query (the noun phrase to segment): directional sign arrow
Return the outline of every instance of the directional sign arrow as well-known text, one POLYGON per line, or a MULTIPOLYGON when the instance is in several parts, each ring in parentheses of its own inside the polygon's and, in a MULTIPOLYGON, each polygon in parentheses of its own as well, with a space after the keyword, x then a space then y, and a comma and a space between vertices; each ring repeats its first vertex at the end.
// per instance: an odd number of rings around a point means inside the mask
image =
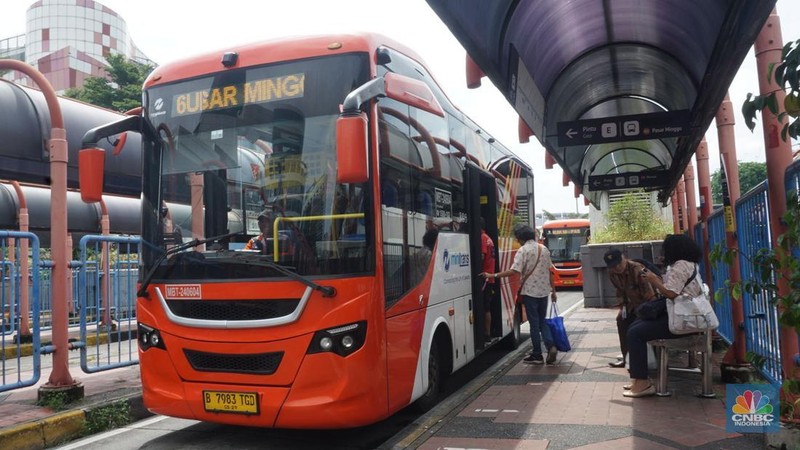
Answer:
POLYGON ((565 132, 565 134, 569 139, 573 139, 574 137, 577 133, 577 131, 572 130, 572 127, 565 132))

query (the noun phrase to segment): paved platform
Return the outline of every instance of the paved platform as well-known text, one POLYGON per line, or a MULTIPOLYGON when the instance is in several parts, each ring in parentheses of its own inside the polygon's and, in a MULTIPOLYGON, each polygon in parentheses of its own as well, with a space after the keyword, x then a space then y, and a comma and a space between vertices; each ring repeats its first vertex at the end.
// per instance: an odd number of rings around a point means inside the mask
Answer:
MULTIPOLYGON (((720 382, 719 364, 722 354, 714 354, 714 390, 716 398, 703 398, 696 396, 701 390, 700 374, 669 372, 670 397, 623 398, 623 385, 630 381, 627 370, 608 366, 619 354, 615 309, 586 308, 580 307, 565 313, 565 322, 573 349, 566 353, 560 353, 556 364, 540 366, 522 364, 522 358, 530 352, 529 342, 485 375, 446 400, 442 406, 428 413, 387 443, 385 448, 414 448, 422 450, 507 449, 616 449, 748 449, 766 448, 764 435, 729 433, 725 431, 725 385, 720 382)), ((679 352, 670 358, 675 365, 687 357, 679 352)))
MULTIPOLYGON (((560 353, 556 365, 532 366, 521 363, 530 348, 529 340, 493 367, 387 442, 384 448, 455 449, 745 449, 766 448, 763 435, 725 433, 725 386, 719 378, 719 354, 714 354, 714 389, 718 397, 710 399, 697 397, 701 382, 699 374, 670 373, 669 384, 672 397, 624 398, 622 386, 628 381, 627 370, 607 366, 619 353, 614 310, 580 307, 565 313, 565 321, 573 348, 572 352, 560 353)), ((135 420, 149 415, 141 406, 141 385, 137 366, 95 374, 72 374, 85 386, 85 399, 64 412, 36 405, 37 386, 0 393, 0 450, 47 448, 78 436, 94 411, 116 402, 127 402, 135 420)))

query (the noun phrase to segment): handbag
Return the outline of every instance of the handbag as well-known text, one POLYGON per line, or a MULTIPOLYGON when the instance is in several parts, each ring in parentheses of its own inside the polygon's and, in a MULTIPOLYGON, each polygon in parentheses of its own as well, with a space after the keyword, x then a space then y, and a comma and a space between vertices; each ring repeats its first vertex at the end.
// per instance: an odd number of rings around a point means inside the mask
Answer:
POLYGON ((557 350, 563 352, 567 352, 571 350, 571 347, 564 324, 563 317, 560 316, 555 302, 551 302, 550 317, 545 319, 545 325, 549 328, 557 350))
POLYGON ((709 299, 709 288, 701 279, 697 273, 697 268, 696 264, 692 276, 689 280, 680 294, 673 299, 667 302, 667 308, 669 328, 671 333, 679 335, 684 334, 699 333, 718 328, 719 321, 714 311, 709 299), (697 282, 701 292, 698 296, 693 297, 683 293, 686 287, 693 279, 697 282))
POLYGON ((541 256, 542 251, 541 244, 537 244, 538 254, 534 265, 532 269, 528 272, 525 275, 521 280, 520 286, 517 291, 516 299, 516 303, 518 304, 522 303, 521 294, 522 289, 526 281, 529 277, 535 270, 537 266, 541 256))
POLYGON ((666 297, 660 296, 652 300, 644 302, 634 310, 634 314, 639 318, 643 320, 655 320, 667 314, 667 306, 666 297))

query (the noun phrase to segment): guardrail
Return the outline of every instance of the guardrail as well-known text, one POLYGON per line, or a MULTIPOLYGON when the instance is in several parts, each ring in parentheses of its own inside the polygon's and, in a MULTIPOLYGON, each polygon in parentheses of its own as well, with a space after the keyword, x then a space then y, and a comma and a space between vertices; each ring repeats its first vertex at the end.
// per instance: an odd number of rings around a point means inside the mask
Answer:
MULTIPOLYGON (((722 292, 721 298, 713 303, 714 308, 720 322, 717 333, 729 346, 733 341, 734 337, 733 312, 731 301, 725 282, 729 277, 729 265, 723 261, 711 264, 711 279, 708 283, 711 291, 716 297, 716 292, 722 292)), ((713 249, 720 244, 725 246, 726 242, 724 214, 722 209, 719 209, 710 215, 707 221, 709 241, 708 249, 713 249)))
MULTIPOLYGON (((774 384, 781 384, 782 374, 780 343, 780 329, 777 318, 778 314, 773 295, 766 291, 752 293, 742 290, 742 303, 744 316, 745 338, 745 349, 763 358, 763 364, 759 364, 759 369, 764 377, 774 384)), ((761 251, 772 249, 772 240, 769 220, 768 183, 764 181, 740 198, 736 204, 736 214, 740 275, 742 280, 748 280, 760 277, 753 263, 755 256, 761 251)))
POLYGON ((135 304, 136 300, 136 284, 138 279, 139 251, 140 237, 88 235, 82 238, 79 245, 81 257, 79 271, 80 342, 75 345, 81 349, 81 367, 84 372, 91 373, 138 364, 137 329, 135 304))
POLYGON ((23 261, 29 265, 32 299, 38 299, 40 283, 39 272, 39 241, 36 235, 28 232, 0 231, 0 270, 3 274, 0 278, 0 292, 2 292, 2 318, 0 322, 6 334, 17 333, 11 340, 4 337, 0 342, 0 361, 3 367, 0 392, 33 385, 38 382, 41 374, 41 346, 40 339, 39 302, 34 300, 30 301, 30 312, 21 309, 22 299, 22 277, 29 275, 22 270, 23 261), (23 240, 28 244, 31 256, 21 254, 23 240), (31 330, 22 330, 23 316, 31 330))

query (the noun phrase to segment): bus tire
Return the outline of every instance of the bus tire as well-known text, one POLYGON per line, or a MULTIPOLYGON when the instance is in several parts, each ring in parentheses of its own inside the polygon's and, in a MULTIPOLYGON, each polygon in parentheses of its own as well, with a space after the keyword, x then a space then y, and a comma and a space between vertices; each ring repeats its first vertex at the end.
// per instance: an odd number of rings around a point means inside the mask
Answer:
POLYGON ((513 322, 511 331, 503 340, 502 345, 504 349, 511 351, 517 349, 521 342, 521 305, 516 305, 513 317, 513 322))
POLYGON ((427 412, 439 402, 445 375, 445 365, 442 356, 441 341, 438 339, 434 339, 429 353, 428 364, 428 389, 414 404, 414 409, 421 413, 427 412))

